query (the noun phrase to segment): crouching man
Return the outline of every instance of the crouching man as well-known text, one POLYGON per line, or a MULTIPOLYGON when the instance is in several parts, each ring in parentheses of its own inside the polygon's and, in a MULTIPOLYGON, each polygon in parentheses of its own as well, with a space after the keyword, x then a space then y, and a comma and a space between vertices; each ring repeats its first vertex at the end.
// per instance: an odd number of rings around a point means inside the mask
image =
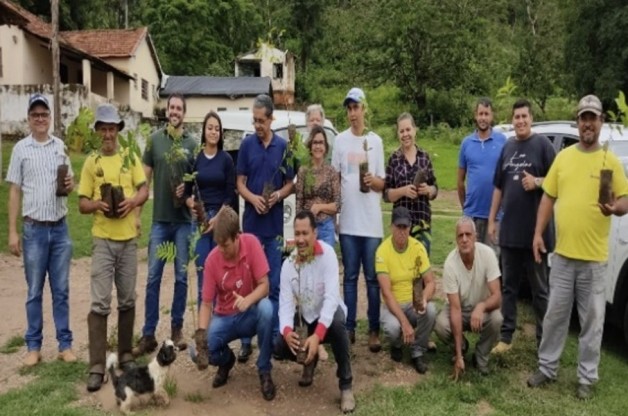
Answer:
POLYGON ((79 209, 82 214, 93 214, 93 247, 90 284, 91 298, 91 307, 87 318, 88 326, 90 370, 86 389, 92 392, 100 389, 104 379, 107 342, 107 320, 111 310, 112 288, 115 282, 118 303, 118 351, 119 361, 122 368, 133 364, 132 347, 135 312, 135 295, 137 271, 137 227, 139 211, 134 208, 141 206, 148 198, 146 179, 139 157, 135 158, 126 166, 118 147, 117 137, 124 124, 114 106, 110 104, 102 104, 97 108, 95 116, 95 130, 102 142, 100 152, 89 156, 83 165, 79 187, 79 209), (112 199, 106 198, 110 195, 101 195, 102 189, 120 186, 125 196, 117 205, 111 206, 112 199))
POLYGON ((491 349, 498 341, 503 318, 500 311, 501 295, 499 279, 500 273, 495 252, 487 245, 476 242, 475 224, 470 217, 462 217, 456 224, 456 238, 457 248, 450 252, 444 264, 443 277, 443 290, 447 296, 448 303, 437 317, 435 330, 439 338, 445 342, 450 342, 453 335, 455 353, 454 360, 454 380, 458 379, 465 369, 464 355, 468 347, 468 343, 462 332, 470 330, 480 334, 472 361, 482 375, 488 375, 488 359, 491 349))
POLYGON ((410 236, 411 218, 409 210, 401 206, 395 208, 392 213, 391 236, 382 242, 376 253, 376 270, 383 301, 380 314, 384 333, 390 344, 390 358, 397 362, 401 362, 403 353, 402 346, 405 344, 410 346, 413 366, 418 373, 423 374, 428 370, 424 355, 428 348, 429 337, 435 324, 436 310, 431 300, 435 290, 434 279, 426 249, 422 243, 410 236), (414 305, 413 300, 413 281, 415 277, 420 277, 418 294, 421 298, 414 305))
POLYGON ((317 239, 316 222, 314 215, 309 211, 301 211, 295 216, 294 231, 297 249, 283 263, 280 279, 279 319, 281 333, 276 339, 275 350, 277 358, 297 360, 297 354, 306 354, 303 372, 299 385, 304 387, 312 384, 314 373, 318 360, 319 345, 324 342, 330 344, 337 363, 337 373, 341 395, 340 408, 345 413, 353 411, 356 405, 352 391, 352 375, 349 351, 349 338, 345 327, 346 307, 340 296, 338 262, 334 249, 327 244, 317 239), (307 328, 307 339, 299 339, 299 326, 307 328))
POLYGON ((269 266, 259 240, 251 234, 240 232, 238 215, 233 209, 224 207, 217 215, 213 233, 217 246, 210 252, 205 263, 202 290, 202 301, 199 311, 198 323, 199 327, 195 334, 197 353, 196 362, 199 369, 205 369, 209 364, 219 367, 211 385, 215 388, 225 385, 230 371, 234 366, 236 358, 228 343, 236 339, 257 335, 259 351, 257 362, 262 394, 265 400, 274 400, 276 390, 271 375, 272 331, 273 307, 267 296, 269 292, 269 266))

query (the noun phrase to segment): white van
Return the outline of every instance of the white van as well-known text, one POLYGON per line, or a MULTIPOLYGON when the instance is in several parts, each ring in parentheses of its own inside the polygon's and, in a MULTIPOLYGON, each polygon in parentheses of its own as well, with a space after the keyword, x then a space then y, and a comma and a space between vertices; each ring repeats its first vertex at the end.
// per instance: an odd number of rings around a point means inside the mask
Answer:
MULTIPOLYGON (((223 111, 218 113, 221 118, 224 134, 224 150, 229 153, 237 165, 237 157, 241 141, 248 135, 254 132, 252 111, 223 111)), ((273 120, 271 128, 276 134, 288 141, 288 126, 293 123, 305 141, 308 137, 305 113, 295 111, 275 110, 273 114, 273 120)), ((284 225, 284 251, 289 250, 294 244, 294 233, 293 224, 296 213, 296 196, 292 194, 284 199, 284 213, 283 217, 284 225)), ((338 133, 331 122, 326 119, 324 125, 330 150, 330 155, 335 138, 338 133)), ((237 209, 242 223, 242 215, 244 211, 244 199, 239 196, 237 209)))

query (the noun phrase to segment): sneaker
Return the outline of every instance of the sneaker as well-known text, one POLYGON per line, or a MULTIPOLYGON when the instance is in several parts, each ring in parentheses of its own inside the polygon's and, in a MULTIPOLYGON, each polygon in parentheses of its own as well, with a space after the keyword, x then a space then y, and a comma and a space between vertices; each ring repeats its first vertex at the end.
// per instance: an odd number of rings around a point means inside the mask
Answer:
POLYGON ((592 394, 592 385, 588 384, 584 384, 580 383, 578 386, 576 393, 577 398, 581 400, 587 400, 591 398, 592 394))
POLYGON ((23 365, 29 367, 31 367, 37 364, 41 361, 41 356, 40 351, 36 350, 30 350, 26 355, 23 360, 23 365))
POLYGON ((276 389, 272 379, 270 373, 259 374, 261 386, 261 391, 263 396, 265 400, 269 401, 274 399, 276 393, 276 389))
POLYGON ((237 358, 238 362, 242 363, 246 363, 251 355, 252 353, 252 349, 251 344, 242 344, 237 358))
POLYGON ((340 406, 342 413, 349 413, 354 411, 355 407, 355 400, 351 388, 346 390, 341 390, 341 395, 340 406))
POLYGON ((541 386, 554 381, 555 380, 547 376, 539 370, 537 370, 533 375, 528 378, 527 383, 528 386, 533 388, 541 386))
POLYGON ((99 373, 90 373, 88 377, 87 384, 87 391, 90 392, 94 392, 100 390, 101 387, 104 382, 104 375, 99 373))
POLYGON ((501 341, 491 350, 491 354, 502 354, 507 352, 512 348, 512 344, 501 341))
POLYGON ((353 330, 347 330, 347 334, 351 345, 355 344, 355 339, 356 341, 355 335, 355 331, 353 330))
POLYGON ((420 374, 424 374, 426 373, 428 369, 428 365, 427 364, 422 356, 420 356, 413 359, 413 365, 416 371, 420 374))
POLYGON ((151 335, 152 336, 142 336, 136 347, 132 351, 133 356, 138 357, 155 351, 158 346, 158 344, 155 337, 151 335))
POLYGON ((379 339, 379 335, 378 331, 370 331, 369 335, 368 346, 370 351, 374 353, 378 353, 381 349, 381 344, 379 339))
POLYGON ((231 350, 229 350, 229 360, 225 366, 219 366, 212 383, 213 388, 217 388, 222 386, 226 384, 228 379, 229 373, 235 364, 236 359, 235 356, 231 350))
POLYGON ((78 361, 76 356, 71 349, 68 348, 60 352, 59 353, 57 357, 58 360, 66 362, 74 362, 78 361))
POLYGON ((400 347, 391 346, 390 349, 390 357, 393 361, 397 362, 401 362, 403 357, 403 349, 400 347))

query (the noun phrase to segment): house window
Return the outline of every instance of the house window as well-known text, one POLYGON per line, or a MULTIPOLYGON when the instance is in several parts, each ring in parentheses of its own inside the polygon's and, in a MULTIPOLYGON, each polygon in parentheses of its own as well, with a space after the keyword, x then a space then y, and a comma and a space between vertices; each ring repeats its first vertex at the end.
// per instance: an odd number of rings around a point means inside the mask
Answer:
POLYGON ((133 75, 134 79, 133 81, 134 85, 134 89, 137 90, 138 88, 138 77, 137 73, 134 73, 133 75))
POLYGON ((142 78, 141 89, 141 95, 144 100, 148 101, 149 93, 149 84, 147 80, 143 79, 142 78))
POLYGON ((0 48, 0 77, 3 77, 3 73, 2 56, 2 48, 0 48))
POLYGON ((261 75, 260 62, 239 62, 239 76, 248 77, 260 77, 261 75))
POLYGON ((69 81, 68 67, 64 64, 60 64, 60 82, 64 84, 67 84, 69 81))
POLYGON ((283 64, 281 63, 274 63, 273 66, 273 78, 276 79, 282 79, 283 77, 283 64))
POLYGON ((248 111, 249 109, 249 107, 239 107, 239 110, 242 111, 248 111))
POLYGON ((221 112, 219 111, 225 111, 228 109, 225 107, 218 107, 217 110, 217 111, 221 112))

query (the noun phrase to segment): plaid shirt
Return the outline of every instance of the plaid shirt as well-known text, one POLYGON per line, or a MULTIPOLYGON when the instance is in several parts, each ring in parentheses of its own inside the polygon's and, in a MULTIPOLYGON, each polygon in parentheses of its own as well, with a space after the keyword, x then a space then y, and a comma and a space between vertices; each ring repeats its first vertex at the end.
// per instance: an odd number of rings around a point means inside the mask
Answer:
MULTIPOLYGON (((408 162, 401 148, 397 149, 390 157, 386 168, 385 189, 385 193, 390 189, 396 189, 413 183, 414 178, 419 168, 425 170, 427 177, 427 184, 432 185, 438 188, 432 164, 430 159, 428 153, 417 147, 417 154, 415 163, 412 165, 408 162)), ((421 195, 416 199, 411 199, 405 196, 396 201, 392 207, 403 206, 409 210, 411 215, 413 228, 417 226, 421 229, 430 229, 431 225, 431 209, 428 196, 421 195)))

